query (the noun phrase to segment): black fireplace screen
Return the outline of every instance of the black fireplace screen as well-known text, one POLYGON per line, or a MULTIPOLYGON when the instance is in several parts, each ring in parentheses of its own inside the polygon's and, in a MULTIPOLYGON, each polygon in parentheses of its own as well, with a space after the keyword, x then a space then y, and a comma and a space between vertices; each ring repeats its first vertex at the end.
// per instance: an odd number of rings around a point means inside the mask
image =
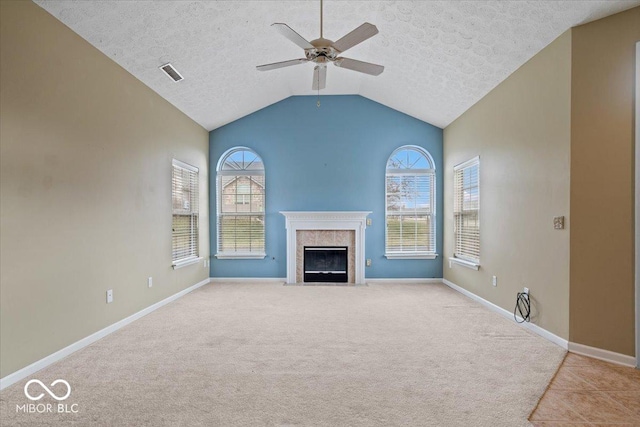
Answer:
POLYGON ((348 282, 348 247, 304 246, 304 282, 331 282, 344 283, 348 282))

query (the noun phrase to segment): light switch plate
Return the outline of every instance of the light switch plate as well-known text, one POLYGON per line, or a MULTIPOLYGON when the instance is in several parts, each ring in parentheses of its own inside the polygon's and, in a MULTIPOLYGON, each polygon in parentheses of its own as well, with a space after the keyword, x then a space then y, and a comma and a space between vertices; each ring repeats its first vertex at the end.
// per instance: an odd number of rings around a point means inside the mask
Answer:
POLYGON ((564 229, 564 216, 556 216, 558 217, 554 217, 553 223, 554 225, 554 229, 561 230, 559 229, 564 229))
POLYGON ((372 221, 371 218, 367 218, 366 220, 366 224, 367 226, 371 226, 372 225, 372 221))

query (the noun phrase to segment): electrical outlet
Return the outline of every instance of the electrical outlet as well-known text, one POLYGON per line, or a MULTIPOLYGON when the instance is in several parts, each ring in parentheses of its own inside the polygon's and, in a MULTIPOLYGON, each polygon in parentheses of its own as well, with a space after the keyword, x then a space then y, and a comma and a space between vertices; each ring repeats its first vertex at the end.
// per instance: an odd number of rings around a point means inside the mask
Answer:
POLYGON ((371 218, 367 218, 366 220, 366 224, 367 226, 371 226, 372 224, 372 220, 371 218))
POLYGON ((148 286, 150 289, 153 285, 153 281, 152 277, 148 277, 148 286))
POLYGON ((497 285, 497 276, 492 276, 492 284, 495 288, 497 285))
POLYGON ((369 267, 371 266, 372 262, 372 260, 370 259, 366 259, 366 266, 369 267))
POLYGON ((113 301, 113 290, 109 289, 111 290, 107 290, 106 295, 107 303, 112 303, 113 301))

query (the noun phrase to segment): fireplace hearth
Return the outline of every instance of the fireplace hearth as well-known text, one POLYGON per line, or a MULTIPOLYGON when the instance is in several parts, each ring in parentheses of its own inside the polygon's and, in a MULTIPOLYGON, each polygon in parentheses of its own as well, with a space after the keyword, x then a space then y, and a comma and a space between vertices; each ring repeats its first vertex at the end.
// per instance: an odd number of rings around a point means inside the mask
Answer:
POLYGON ((304 246, 304 282, 327 282, 344 283, 348 282, 348 247, 304 246))

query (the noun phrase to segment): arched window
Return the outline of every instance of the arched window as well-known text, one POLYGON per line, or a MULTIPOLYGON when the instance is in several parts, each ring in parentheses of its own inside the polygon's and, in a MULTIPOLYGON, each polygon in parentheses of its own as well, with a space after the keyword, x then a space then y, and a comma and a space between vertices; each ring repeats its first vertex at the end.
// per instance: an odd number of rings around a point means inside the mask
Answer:
POLYGON ((404 146, 395 150, 388 160, 386 168, 385 253, 386 258, 435 258, 436 245, 435 196, 436 198, 435 165, 430 154, 422 148, 415 146, 404 146))
POLYGON ((225 152, 220 158, 217 168, 217 257, 222 259, 227 258, 265 258, 265 171, 262 159, 251 149, 244 147, 236 147, 225 152))

